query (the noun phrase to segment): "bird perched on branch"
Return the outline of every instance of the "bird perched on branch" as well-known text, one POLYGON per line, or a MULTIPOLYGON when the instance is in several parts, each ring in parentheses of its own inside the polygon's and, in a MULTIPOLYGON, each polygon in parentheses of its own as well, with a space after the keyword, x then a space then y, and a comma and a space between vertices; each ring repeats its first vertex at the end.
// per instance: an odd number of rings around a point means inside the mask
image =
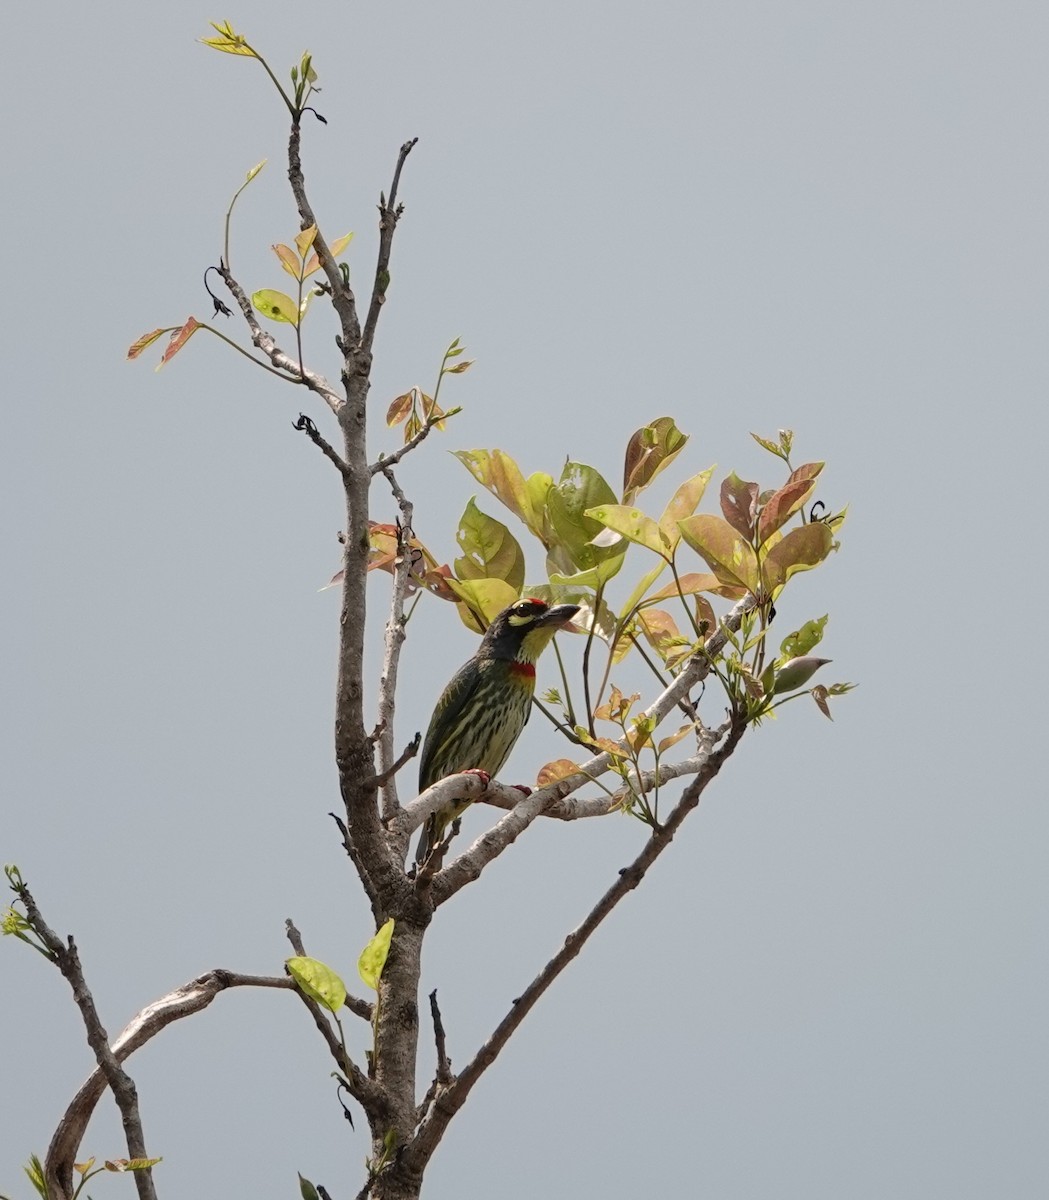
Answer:
MULTIPOLYGON (((447 776, 473 769, 493 777, 501 769, 529 719, 535 686, 535 662, 556 633, 576 615, 580 606, 569 604, 550 606, 538 599, 523 598, 503 611, 492 621, 475 655, 457 671, 437 701, 423 744, 419 775, 420 792, 447 776)), ((424 863, 442 837, 447 826, 466 808, 470 801, 456 801, 432 815, 424 828, 415 859, 424 863)))

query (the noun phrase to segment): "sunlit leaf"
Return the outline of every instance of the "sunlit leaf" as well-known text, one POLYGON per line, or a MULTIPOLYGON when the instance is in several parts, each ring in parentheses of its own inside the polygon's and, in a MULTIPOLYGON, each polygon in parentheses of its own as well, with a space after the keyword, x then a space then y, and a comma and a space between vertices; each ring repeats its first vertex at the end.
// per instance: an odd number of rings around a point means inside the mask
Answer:
POLYGON ((518 594, 523 586, 525 575, 525 558, 520 545, 506 526, 478 509, 475 499, 471 498, 460 521, 456 537, 464 556, 455 560, 455 573, 460 580, 492 578, 504 580, 518 594))
POLYGON ((245 183, 249 183, 257 176, 267 163, 268 159, 263 159, 248 171, 246 176, 245 183))
MULTIPOLYGON (((665 539, 658 524, 638 509, 627 505, 610 504, 587 509, 585 515, 632 542, 644 546, 669 561, 669 539, 665 539)), ((598 548, 603 548, 597 539, 591 539, 598 548)))
POLYGON ((156 329, 138 338, 129 348, 126 355, 127 360, 132 360, 138 357, 142 352, 166 333, 173 331, 170 327, 156 329))
POLYGON ((264 315, 276 321, 297 325, 299 320, 299 312, 296 303, 284 293, 270 289, 262 289, 252 294, 252 302, 255 308, 264 315))
POLYGON ((502 579, 483 579, 465 580, 447 579, 448 586, 460 600, 457 607, 461 619, 467 628, 482 634, 498 614, 517 600, 518 592, 502 579))
POLYGON ((673 599, 679 596, 693 595, 703 592, 710 592, 716 594, 723 594, 724 586, 717 576, 707 573, 687 573, 645 598, 645 605, 667 599, 673 599))
MULTIPOLYGON (((337 259, 353 239, 355 233, 351 232, 336 239, 329 247, 332 257, 337 259)), ((320 268, 320 259, 315 251, 306 262, 304 266, 303 277, 307 278, 320 268)))
POLYGON ((680 485, 668 504, 659 520, 659 527, 668 540, 671 549, 676 547, 680 538, 679 522, 693 514, 703 496, 715 469, 714 466, 693 476, 680 485))
POLYGON ((655 608, 647 608, 638 613, 637 623, 646 641, 664 659, 669 648, 684 641, 676 622, 669 612, 655 608))
POLYGON ((562 572, 553 568, 553 560, 548 557, 548 575, 551 583, 561 588, 578 589, 597 589, 603 586, 619 572, 625 559, 625 551, 602 559, 592 568, 576 572, 562 572))
POLYGON ((749 541, 754 533, 759 485, 754 482, 744 481, 733 472, 722 482, 720 494, 721 507, 726 521, 749 541))
POLYGON ((414 392, 407 392, 397 397, 391 402, 386 415, 386 422, 388 427, 393 427, 406 420, 412 409, 414 402, 414 392))
POLYGON ((299 255, 300 259, 304 259, 312 246, 318 231, 315 223, 299 232, 294 239, 299 255))
POLYGON ((573 619, 572 626, 584 632, 588 632, 592 629, 596 637, 600 638, 606 645, 611 645, 616 631, 616 619, 607 602, 602 600, 595 612, 593 595, 584 595, 571 601, 579 604, 579 611, 573 619))
POLYGON ((184 325, 173 333, 169 342, 156 369, 159 370, 175 356, 186 344, 190 338, 201 325, 192 315, 184 325))
POLYGON ((365 984, 374 990, 378 990, 378 984, 390 950, 395 923, 391 916, 380 928, 363 950, 358 961, 358 970, 360 977, 365 984))
POLYGON ((773 494, 763 506, 758 523, 758 540, 761 545, 800 509, 815 488, 815 479, 799 478, 789 482, 773 494))
POLYGON ((762 573, 768 592, 775 593, 795 573, 813 568, 825 559, 832 549, 833 535, 829 527, 819 521, 792 530, 768 552, 762 563, 762 573))
POLYGON ((342 1008, 346 998, 346 988, 339 975, 324 963, 309 957, 298 956, 287 959, 285 964, 290 975, 301 991, 316 1002, 336 1013, 342 1008))
POLYGON ((444 374, 461 374, 466 372, 474 364, 476 360, 465 360, 455 365, 444 369, 444 374))
POLYGON ((491 492, 538 536, 543 537, 542 522, 533 505, 533 490, 526 482, 515 461, 500 449, 488 450, 454 451, 455 455, 481 485, 491 492))
POLYGON ((725 521, 713 515, 697 514, 679 523, 683 538, 707 563, 718 577, 724 582, 741 585, 752 593, 757 591, 759 579, 757 561, 753 548, 734 528, 725 521))
POLYGON ((657 746, 657 753, 661 755, 667 750, 671 748, 682 740, 691 732, 695 729, 695 722, 690 722, 681 726, 672 734, 660 740, 657 746))
POLYGON ((821 666, 828 664, 832 660, 809 656, 794 657, 781 666, 776 672, 773 693, 778 695, 797 690, 803 687, 821 666))
POLYGON ((602 525, 586 515, 587 509, 597 506, 615 505, 616 499, 611 488, 596 469, 584 463, 568 462, 563 469, 560 481, 547 493, 547 512, 558 544, 564 548, 572 562, 580 570, 588 570, 604 560, 622 553, 614 547, 601 548, 591 545, 592 539, 602 530, 602 525))
POLYGON ((279 259, 284 270, 295 279, 299 280, 301 262, 290 247, 284 244, 275 244, 271 247, 279 259))
POLYGON ((621 609, 620 614, 621 619, 625 619, 645 598, 648 590, 660 575, 668 564, 664 561, 661 561, 642 577, 621 609))
POLYGON ((539 771, 536 778, 537 787, 542 787, 575 774, 579 771, 578 765, 571 760, 564 758, 546 763, 539 771))
POLYGON ((79 1174, 83 1175, 90 1171, 96 1161, 96 1157, 94 1156, 81 1163, 74 1163, 73 1167, 79 1174))
POLYGON ((808 621, 800 629, 793 632, 783 639, 780 648, 783 655, 787 658, 799 657, 808 654, 822 639, 829 614, 820 618, 808 621))
POLYGON ((688 435, 682 434, 671 417, 662 417, 636 431, 629 440, 624 460, 623 503, 628 505, 640 491, 651 483, 658 474, 670 464, 688 441, 688 435))
POLYGON ((761 446, 769 452, 777 457, 782 459, 784 456, 778 444, 762 437, 755 433, 751 432, 750 436, 761 446))
POLYGON ((256 53, 247 43, 243 35, 237 34, 228 22, 219 23, 209 22, 214 29, 219 33, 219 37, 198 39, 205 45, 222 52, 241 56, 258 57, 256 53))

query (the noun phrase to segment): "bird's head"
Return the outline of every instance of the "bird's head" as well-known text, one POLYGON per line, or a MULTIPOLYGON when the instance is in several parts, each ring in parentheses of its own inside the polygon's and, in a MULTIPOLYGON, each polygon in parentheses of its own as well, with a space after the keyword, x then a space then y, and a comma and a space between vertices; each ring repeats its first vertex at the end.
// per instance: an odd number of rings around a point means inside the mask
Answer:
POLYGON ((478 656, 512 660, 523 663, 533 664, 558 630, 570 622, 579 610, 579 605, 565 604, 551 606, 536 598, 523 598, 500 613, 492 622, 484 636, 478 656))

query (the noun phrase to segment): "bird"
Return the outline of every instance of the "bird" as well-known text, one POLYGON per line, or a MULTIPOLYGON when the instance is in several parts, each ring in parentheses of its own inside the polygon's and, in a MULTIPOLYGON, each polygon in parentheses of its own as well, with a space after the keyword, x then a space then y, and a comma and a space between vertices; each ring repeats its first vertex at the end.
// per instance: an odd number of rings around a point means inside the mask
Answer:
MULTIPOLYGON (((579 611, 578 604, 550 605, 537 598, 522 598, 498 614, 491 623, 475 655, 456 672, 439 697, 423 742, 419 773, 419 793, 448 776, 473 769, 493 777, 501 769, 529 719, 535 684, 535 662, 558 630, 566 626, 579 611)), ((469 801, 457 800, 428 818, 416 852, 416 864, 424 863, 440 841, 448 825, 468 806, 469 801)))

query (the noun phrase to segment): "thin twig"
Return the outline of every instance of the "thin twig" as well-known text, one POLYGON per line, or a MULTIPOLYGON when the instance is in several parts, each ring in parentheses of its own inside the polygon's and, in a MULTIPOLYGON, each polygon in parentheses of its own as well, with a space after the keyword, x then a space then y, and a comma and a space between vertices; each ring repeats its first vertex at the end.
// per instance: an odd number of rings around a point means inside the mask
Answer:
POLYGON ((361 342, 361 350, 368 356, 371 352, 380 311, 386 299, 386 291, 389 285, 389 265, 396 226, 404 210, 397 202, 397 194, 401 172, 407 157, 418 141, 417 136, 401 145, 388 200, 381 196, 379 205, 380 221, 380 239, 374 283, 367 317, 361 342))
POLYGON ((307 436, 337 468, 345 480, 348 473, 348 468, 344 460, 320 433, 312 419, 301 412, 298 419, 292 426, 296 431, 305 432, 307 436))
POLYGON ((340 269, 319 227, 306 193, 300 153, 301 135, 299 123, 293 120, 289 136, 288 155, 289 168, 288 172, 289 182, 299 212, 302 230, 317 226, 313 246, 332 291, 332 303, 340 319, 342 348, 345 355, 355 353, 360 339, 360 327, 356 309, 355 297, 347 278, 340 269))
POLYGON ((433 1021, 437 1059, 436 1082, 441 1085, 451 1084, 453 1078, 450 1059, 447 1054, 446 1043, 446 1035, 437 999, 437 990, 433 989, 429 996, 432 1021, 433 1021))
POLYGON ((421 744, 422 736, 417 732, 412 739, 405 747, 390 768, 375 776, 375 782, 376 786, 382 787, 391 779, 413 758, 417 755, 421 744))
POLYGON ((374 463, 369 466, 369 471, 373 476, 398 463, 409 453, 413 450, 428 436, 432 429, 461 412, 461 408, 454 408, 438 417, 431 416, 427 417, 422 427, 403 445, 398 449, 388 454, 384 454, 374 463))
POLYGON ((705 789, 734 750, 746 728, 745 719, 737 715, 722 746, 710 756, 704 768, 690 783, 665 823, 653 832, 634 861, 623 870, 579 926, 565 938, 564 944, 520 995, 488 1039, 445 1091, 439 1095, 406 1151, 417 1171, 423 1168, 439 1142, 450 1120, 463 1105, 476 1082, 497 1057, 529 1012, 568 964, 578 955, 589 938, 622 899, 639 884, 653 863, 667 847, 689 812, 696 808, 705 789))
POLYGON ((283 377, 302 383, 321 397, 334 414, 338 414, 345 405, 345 400, 323 376, 308 369, 300 369, 299 363, 280 348, 273 337, 260 326, 247 294, 224 263, 217 268, 224 282, 236 301, 249 328, 252 342, 270 361, 275 368, 286 373, 283 377))
MULTIPOLYGON (((150 1157, 147 1151, 135 1084, 121 1066, 121 1062, 111 1047, 84 975, 74 939, 70 934, 64 943, 46 923, 28 887, 20 879, 11 884, 25 908, 27 919, 34 932, 49 952, 73 991, 74 999, 81 1013, 89 1045, 119 1108, 130 1158, 142 1160, 150 1157)), ((136 1187, 140 1200, 157 1200, 150 1167, 134 1172, 136 1187)))

